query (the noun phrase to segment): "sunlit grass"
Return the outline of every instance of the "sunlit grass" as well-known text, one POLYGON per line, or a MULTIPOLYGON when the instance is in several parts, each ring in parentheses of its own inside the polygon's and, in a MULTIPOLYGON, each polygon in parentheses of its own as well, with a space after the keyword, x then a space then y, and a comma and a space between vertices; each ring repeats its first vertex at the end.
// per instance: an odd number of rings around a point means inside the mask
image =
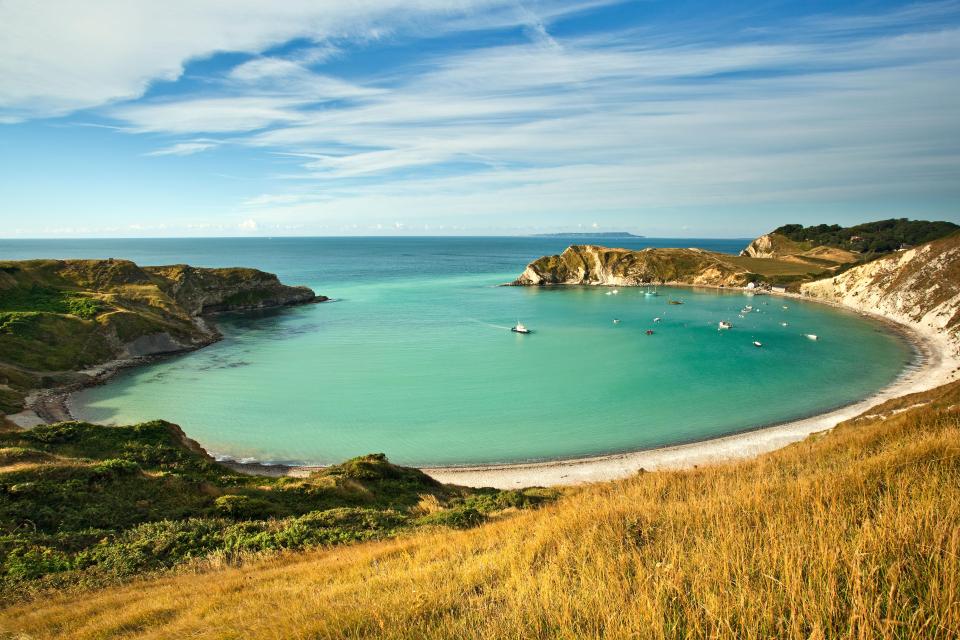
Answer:
POLYGON ((687 638, 951 638, 960 633, 960 383, 925 394, 896 400, 834 430, 753 461, 676 472, 646 473, 624 481, 589 486, 538 511, 519 513, 471 530, 420 532, 394 540, 302 554, 290 554, 236 568, 218 568, 216 558, 195 566, 195 573, 18 606, 0 613, 0 628, 36 637, 117 638, 353 638, 687 638))

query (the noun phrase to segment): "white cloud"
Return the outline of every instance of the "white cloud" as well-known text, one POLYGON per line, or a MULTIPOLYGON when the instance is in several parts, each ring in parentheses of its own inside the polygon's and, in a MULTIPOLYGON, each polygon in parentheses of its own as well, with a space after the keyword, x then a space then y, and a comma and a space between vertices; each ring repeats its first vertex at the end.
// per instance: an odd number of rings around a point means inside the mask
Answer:
POLYGON ((252 218, 248 218, 238 224, 238 228, 243 231, 250 232, 257 231, 258 225, 256 221, 252 218))
MULTIPOLYGON (((521 25, 531 41, 422 55, 412 63, 386 67, 374 76, 347 80, 310 67, 342 52, 328 43, 290 53, 257 56, 162 101, 139 101, 101 109, 129 131, 171 134, 183 139, 150 155, 182 155, 205 150, 217 142, 202 136, 215 134, 229 144, 252 147, 287 162, 261 196, 245 194, 234 215, 257 215, 239 224, 242 231, 264 231, 274 225, 301 226, 355 221, 372 229, 396 228, 393 215, 408 221, 405 230, 446 220, 595 215, 609 223, 613 214, 669 208, 881 200, 894 197, 958 194, 960 85, 949 80, 960 75, 960 31, 954 26, 924 27, 897 34, 873 31, 883 19, 865 20, 860 34, 852 17, 831 26, 812 19, 780 34, 734 43, 708 43, 633 31, 576 37, 551 36, 550 11, 539 7, 537 14, 494 0, 479 2, 488 10, 471 12, 474 1, 447 4, 444 26, 521 25)), ((342 26, 322 32, 329 35, 379 25, 374 17, 391 5, 385 0, 370 0, 361 11, 337 6, 327 18, 342 26)), ((445 4, 437 0, 416 3, 424 16, 445 4)), ((591 4, 568 1, 550 6, 565 12, 591 4)))
POLYGON ((192 141, 178 143, 147 153, 148 156, 164 156, 169 155, 180 156, 191 155, 205 151, 219 146, 219 142, 212 140, 196 140, 192 141))
MULTIPOLYGON (((72 0, 3 0, 0 7, 0 121, 61 115, 74 111, 141 96, 152 82, 177 80, 187 62, 221 52, 258 52, 296 38, 305 38, 321 44, 313 55, 329 55, 331 39, 368 36, 394 28, 423 28, 433 32, 444 30, 444 24, 469 29, 483 9, 515 6, 512 0, 367 0, 360 2, 333 2, 301 0, 268 3, 257 0, 223 2, 216 0, 99 0, 95 2, 76 2, 72 0)), ((576 10, 580 5, 572 1, 554 3, 553 11, 562 12, 565 4, 576 10)))

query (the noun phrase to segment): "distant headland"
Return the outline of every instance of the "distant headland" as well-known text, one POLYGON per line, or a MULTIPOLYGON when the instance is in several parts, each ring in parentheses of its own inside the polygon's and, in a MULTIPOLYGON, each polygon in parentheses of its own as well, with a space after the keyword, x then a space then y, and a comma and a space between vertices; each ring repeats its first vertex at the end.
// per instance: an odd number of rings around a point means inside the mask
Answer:
POLYGON ((644 238, 645 236, 641 235, 637 235, 627 232, 618 232, 563 232, 555 233, 533 234, 534 237, 566 237, 589 238, 644 238))

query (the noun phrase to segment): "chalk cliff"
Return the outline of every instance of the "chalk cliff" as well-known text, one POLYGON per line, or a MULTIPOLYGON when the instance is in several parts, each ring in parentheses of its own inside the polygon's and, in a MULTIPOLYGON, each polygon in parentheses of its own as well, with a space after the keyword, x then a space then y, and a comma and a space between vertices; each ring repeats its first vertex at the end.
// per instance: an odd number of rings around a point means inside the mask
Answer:
POLYGON ((806 296, 827 300, 861 311, 879 314, 910 325, 930 336, 939 338, 947 342, 953 354, 960 354, 960 234, 955 234, 914 248, 888 255, 850 269, 833 277, 818 280, 801 285, 801 293, 806 296))

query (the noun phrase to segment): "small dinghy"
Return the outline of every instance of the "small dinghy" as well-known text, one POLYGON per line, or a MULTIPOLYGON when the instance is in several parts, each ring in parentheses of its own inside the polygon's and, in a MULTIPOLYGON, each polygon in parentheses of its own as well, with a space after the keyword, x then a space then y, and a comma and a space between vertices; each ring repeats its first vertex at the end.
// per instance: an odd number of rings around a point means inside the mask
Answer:
POLYGON ((786 322, 782 322, 779 324, 783 327, 787 327, 788 325, 788 323, 786 322))
POLYGON ((661 318, 659 317, 655 317, 653 320, 654 323, 658 323, 661 322, 661 318))
POLYGON ((761 342, 757 341, 753 341, 753 345, 758 348, 762 347, 763 346, 761 342))
POLYGON ((529 329, 524 326, 523 324, 519 322, 513 327, 511 329, 512 332, 522 334, 527 334, 531 333, 529 329))
POLYGON ((671 300, 670 299, 669 304, 674 305, 680 305, 684 304, 683 301, 677 300, 671 300))
POLYGON ((649 336, 654 334, 654 331, 650 329, 649 329, 644 333, 649 336))
POLYGON ((729 322, 725 321, 720 321, 718 324, 718 330, 724 330, 732 328, 733 325, 729 322))
POLYGON ((620 319, 615 319, 617 318, 613 319, 613 324, 619 324, 621 322, 620 319))
POLYGON ((817 335, 815 334, 805 334, 805 337, 811 340, 816 341, 819 339, 817 335))

